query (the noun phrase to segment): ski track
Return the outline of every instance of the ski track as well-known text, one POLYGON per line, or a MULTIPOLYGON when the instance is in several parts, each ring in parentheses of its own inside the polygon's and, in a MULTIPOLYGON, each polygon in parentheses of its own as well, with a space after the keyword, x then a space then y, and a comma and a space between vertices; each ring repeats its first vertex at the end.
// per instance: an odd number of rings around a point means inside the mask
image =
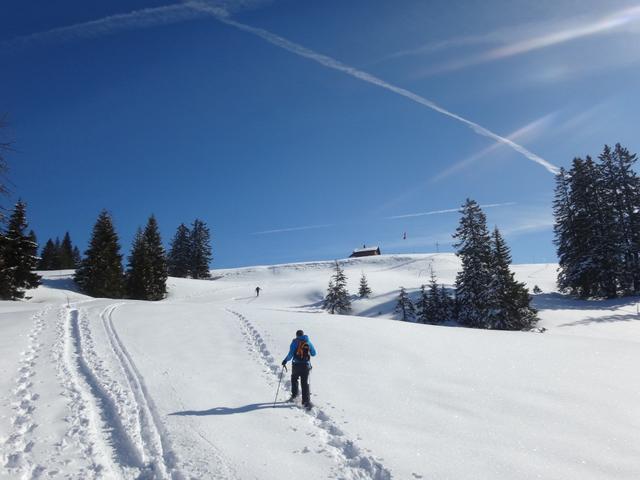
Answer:
POLYGON ((32 378, 36 373, 36 367, 43 344, 40 340, 41 333, 45 326, 45 317, 51 307, 49 306, 37 312, 32 317, 33 325, 28 335, 28 344, 26 349, 22 352, 16 377, 14 390, 12 390, 13 398, 12 406, 15 413, 12 417, 12 430, 3 445, 3 465, 10 474, 19 475, 23 478, 32 478, 37 477, 44 467, 35 465, 30 455, 34 445, 35 439, 34 430, 39 426, 34 422, 33 414, 38 405, 39 394, 34 391, 32 378))
MULTIPOLYGON (((373 457, 364 453, 352 440, 348 439, 336 423, 322 409, 315 407, 306 414, 310 417, 312 425, 317 429, 325 451, 329 452, 331 457, 336 461, 337 465, 334 478, 342 480, 389 480, 393 478, 391 472, 373 457)), ((241 331, 251 352, 255 355, 256 359, 266 367, 270 380, 277 380, 281 366, 273 357, 259 332, 243 314, 233 310, 225 309, 236 316, 240 323, 241 331)), ((284 389, 290 388, 290 381, 286 381, 284 389)))
POLYGON ((183 480, 184 476, 178 467, 177 459, 172 449, 170 440, 141 375, 124 345, 120 339, 113 325, 112 314, 119 307, 119 303, 106 308, 100 316, 103 325, 111 348, 122 370, 134 399, 138 414, 138 419, 135 437, 139 439, 138 448, 132 447, 140 456, 143 463, 142 472, 137 478, 144 479, 159 479, 183 480))

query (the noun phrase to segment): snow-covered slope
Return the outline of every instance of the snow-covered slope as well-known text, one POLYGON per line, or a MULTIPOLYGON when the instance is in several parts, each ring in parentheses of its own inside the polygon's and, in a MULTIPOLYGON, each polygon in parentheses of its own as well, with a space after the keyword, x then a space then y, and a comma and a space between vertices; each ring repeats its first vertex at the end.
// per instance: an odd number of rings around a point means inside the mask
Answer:
POLYGON ((452 254, 371 257, 342 261, 353 293, 363 272, 374 292, 371 299, 354 301, 354 316, 330 316, 319 308, 332 268, 331 261, 213 271, 212 282, 170 278, 168 299, 157 303, 92 299, 75 293, 69 272, 47 272, 45 284, 34 291, 30 302, 0 302, 0 478, 211 478, 232 479, 333 478, 356 479, 633 479, 640 478, 640 322, 635 299, 601 302, 578 302, 554 293, 555 265, 515 265, 517 278, 544 290, 534 298, 546 333, 484 331, 393 322, 393 304, 399 285, 414 293, 434 269, 441 282, 452 286, 459 263, 452 254), (282 402, 289 386, 286 377, 273 409, 281 361, 297 328, 307 331, 318 350, 311 381, 315 410, 310 414, 282 402), (255 286, 263 288, 259 298, 255 296, 255 286))

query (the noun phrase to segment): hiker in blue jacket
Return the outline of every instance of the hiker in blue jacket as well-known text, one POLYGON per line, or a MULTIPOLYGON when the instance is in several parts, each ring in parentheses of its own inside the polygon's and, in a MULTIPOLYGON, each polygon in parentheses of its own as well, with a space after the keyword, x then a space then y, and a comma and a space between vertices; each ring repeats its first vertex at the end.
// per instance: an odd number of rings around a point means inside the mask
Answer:
POLYGON ((288 354, 282 362, 284 367, 290 359, 292 362, 291 385, 291 396, 289 401, 293 401, 298 396, 298 379, 300 379, 302 392, 302 403, 307 409, 311 408, 309 382, 309 376, 311 369, 310 357, 316 355, 316 351, 308 336, 301 330, 296 331, 296 337, 291 343, 288 354))

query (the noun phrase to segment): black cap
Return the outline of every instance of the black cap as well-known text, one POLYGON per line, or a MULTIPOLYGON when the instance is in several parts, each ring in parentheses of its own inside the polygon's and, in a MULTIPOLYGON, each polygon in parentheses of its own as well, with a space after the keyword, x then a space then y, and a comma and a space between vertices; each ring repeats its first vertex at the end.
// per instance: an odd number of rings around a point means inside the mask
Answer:
POLYGON ((297 330, 296 332, 296 336, 299 337, 303 336, 304 334, 303 330, 297 330))

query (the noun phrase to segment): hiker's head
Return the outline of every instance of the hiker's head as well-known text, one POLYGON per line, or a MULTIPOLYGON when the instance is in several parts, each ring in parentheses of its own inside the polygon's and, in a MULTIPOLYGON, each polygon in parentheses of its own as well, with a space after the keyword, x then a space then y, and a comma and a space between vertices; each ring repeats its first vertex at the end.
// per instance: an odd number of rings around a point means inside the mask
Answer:
POLYGON ((304 335, 304 334, 303 330, 297 330, 296 333, 296 337, 300 337, 304 335))

